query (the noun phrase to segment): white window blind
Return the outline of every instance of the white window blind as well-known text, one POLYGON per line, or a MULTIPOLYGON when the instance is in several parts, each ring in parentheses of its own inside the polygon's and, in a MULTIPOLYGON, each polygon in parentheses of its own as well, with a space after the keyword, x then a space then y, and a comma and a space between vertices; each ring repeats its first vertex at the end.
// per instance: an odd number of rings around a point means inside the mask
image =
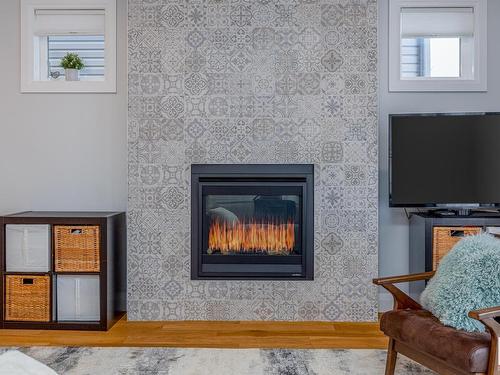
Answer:
POLYGON ((105 30, 105 9, 47 9, 35 9, 35 18, 33 28, 34 34, 40 36, 64 34, 70 31, 71 33, 80 34, 95 35, 104 34, 105 30))
POLYGON ((401 77, 406 78, 415 77, 419 77, 424 75, 423 71, 424 67, 423 57, 424 49, 424 42, 423 38, 406 38, 401 40, 401 77))
POLYGON ((48 74, 58 72, 64 76, 64 69, 60 67, 61 59, 68 53, 77 53, 83 61, 86 66, 80 72, 80 77, 97 78, 104 77, 105 59, 105 44, 103 35, 66 35, 64 36, 50 36, 47 38, 48 42, 48 74))
POLYGON ((401 8, 401 38, 428 37, 472 37, 474 33, 474 9, 466 7, 462 8, 420 8, 401 8))

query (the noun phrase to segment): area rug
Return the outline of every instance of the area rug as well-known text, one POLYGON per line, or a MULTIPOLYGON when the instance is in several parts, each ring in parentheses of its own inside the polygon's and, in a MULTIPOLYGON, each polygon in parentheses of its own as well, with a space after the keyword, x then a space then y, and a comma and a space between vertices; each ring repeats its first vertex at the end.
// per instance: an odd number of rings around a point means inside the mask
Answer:
MULTIPOLYGON (((114 375, 130 375, 134 374, 155 375, 345 375, 371 375, 384 374, 386 352, 382 350, 290 350, 282 349, 270 350, 248 349, 193 349, 147 348, 81 348, 59 347, 33 347, 31 348, 18 348, 0 349, 0 354, 10 350, 17 350, 46 365, 60 375, 85 375, 89 374, 114 375)), ((435 374, 402 356, 398 361, 396 375, 435 374)))

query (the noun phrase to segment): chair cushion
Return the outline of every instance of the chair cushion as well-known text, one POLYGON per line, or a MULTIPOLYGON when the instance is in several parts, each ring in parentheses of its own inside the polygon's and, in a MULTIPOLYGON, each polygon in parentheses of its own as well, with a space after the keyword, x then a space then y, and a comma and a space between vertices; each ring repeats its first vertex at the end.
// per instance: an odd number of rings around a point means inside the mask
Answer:
POLYGON ((470 372, 487 372, 489 350, 491 339, 489 334, 476 332, 472 333, 455 329, 444 325, 427 310, 393 310, 383 314, 381 321, 381 329, 386 335, 403 343, 419 351, 440 359, 456 368, 463 369, 470 372))

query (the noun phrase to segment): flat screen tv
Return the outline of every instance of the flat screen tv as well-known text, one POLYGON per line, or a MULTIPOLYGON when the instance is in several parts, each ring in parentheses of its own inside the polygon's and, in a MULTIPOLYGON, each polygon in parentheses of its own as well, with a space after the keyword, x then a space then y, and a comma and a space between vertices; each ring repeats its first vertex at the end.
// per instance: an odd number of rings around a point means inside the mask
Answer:
POLYGON ((389 171, 390 179, 390 206, 398 207, 491 207, 500 205, 500 113, 472 113, 468 114, 419 114, 389 115, 390 132, 389 171))

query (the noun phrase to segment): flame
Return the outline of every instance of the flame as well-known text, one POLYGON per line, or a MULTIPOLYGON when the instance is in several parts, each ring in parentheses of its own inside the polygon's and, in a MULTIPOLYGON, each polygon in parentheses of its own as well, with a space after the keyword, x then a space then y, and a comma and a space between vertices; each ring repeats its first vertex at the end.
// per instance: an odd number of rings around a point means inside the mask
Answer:
POLYGON ((208 248, 208 254, 219 252, 223 254, 232 253, 245 253, 266 252, 272 254, 289 254, 293 251, 295 243, 295 231, 293 219, 288 219, 286 223, 278 219, 271 219, 257 221, 253 220, 246 222, 239 221, 232 223, 217 218, 211 221, 209 229, 208 248))

